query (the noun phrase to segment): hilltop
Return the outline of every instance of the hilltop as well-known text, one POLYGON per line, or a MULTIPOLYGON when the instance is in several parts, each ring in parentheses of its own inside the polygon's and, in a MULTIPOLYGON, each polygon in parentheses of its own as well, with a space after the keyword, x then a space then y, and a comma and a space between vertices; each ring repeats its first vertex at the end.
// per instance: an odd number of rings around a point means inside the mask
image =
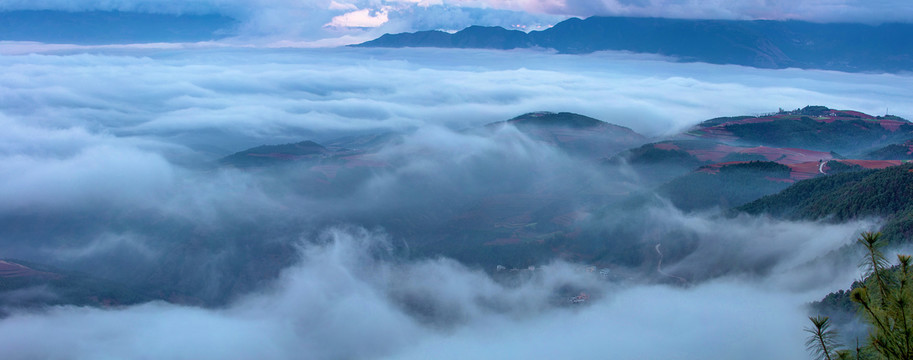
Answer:
POLYGON ((218 161, 224 165, 231 165, 237 167, 244 167, 261 166, 298 160, 309 159, 315 159, 329 152, 324 146, 309 140, 296 143, 276 145, 263 145, 238 152, 223 158, 218 161))
POLYGON ((867 150, 897 140, 913 138, 913 123, 895 116, 878 117, 851 110, 836 110, 821 106, 808 106, 800 109, 759 116, 722 117, 704 121, 672 139, 648 144, 622 152, 608 160, 608 164, 625 164, 642 176, 644 182, 655 186, 658 193, 670 199, 675 206, 685 210, 698 210, 714 207, 726 208, 739 206, 763 196, 776 193, 799 181, 847 172, 869 169, 880 169, 904 164, 906 149, 903 145, 890 145, 894 153, 881 149, 882 157, 875 156, 867 150), (840 155, 837 151, 851 155, 840 155))
POLYGON ((629 128, 609 123, 582 115, 565 112, 556 113, 548 112, 534 112, 522 115, 506 121, 497 122, 486 125, 487 128, 496 129, 508 125, 513 126, 533 139, 549 143, 573 154, 595 159, 599 159, 612 156, 621 151, 647 142, 647 138, 629 128))
POLYGON ((843 153, 854 153, 880 147, 891 143, 904 141, 910 138, 913 133, 913 123, 897 116, 874 116, 855 111, 831 109, 823 106, 808 106, 792 111, 781 111, 768 115, 752 117, 744 116, 729 118, 718 118, 703 122, 686 133, 688 137, 711 139, 741 144, 799 148, 821 151, 833 151, 843 153))

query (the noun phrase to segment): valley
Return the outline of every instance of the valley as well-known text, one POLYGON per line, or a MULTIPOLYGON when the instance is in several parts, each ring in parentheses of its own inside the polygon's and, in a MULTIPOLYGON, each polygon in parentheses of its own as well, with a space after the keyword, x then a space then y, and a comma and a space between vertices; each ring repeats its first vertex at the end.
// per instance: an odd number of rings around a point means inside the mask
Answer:
MULTIPOLYGON (((115 215, 110 219, 130 228, 157 216, 161 224, 144 232, 145 236, 165 236, 174 239, 169 262, 128 277, 95 274, 111 281, 138 284, 111 296, 111 290, 84 283, 93 279, 41 272, 10 261, 2 274, 5 293, 41 285, 71 294, 55 300, 67 303, 127 304, 153 298, 182 303, 218 304, 235 294, 258 287, 296 259, 287 239, 252 245, 245 240, 249 236, 275 236, 344 222, 383 229, 390 237, 394 256, 415 260, 443 256, 494 274, 496 267, 514 268, 541 267, 556 258, 611 270, 626 277, 678 282, 698 281, 714 274, 690 274, 691 279, 655 270, 662 257, 669 264, 689 257, 699 244, 687 230, 671 229, 656 232, 652 210, 658 207, 685 213, 752 214, 768 213, 790 219, 832 218, 839 222, 872 216, 887 216, 884 231, 894 243, 908 240, 905 205, 893 206, 891 201, 860 207, 845 192, 863 199, 894 198, 903 191, 881 183, 882 196, 854 189, 882 174, 906 174, 906 158, 890 159, 871 155, 873 150, 913 138, 913 124, 894 116, 876 117, 856 112, 809 106, 802 109, 755 117, 717 118, 703 122, 679 134, 652 139, 620 126, 577 114, 537 112, 453 134, 468 141, 495 141, 525 152, 520 163, 501 151, 493 153, 506 158, 493 162, 414 143, 418 133, 379 133, 329 140, 323 145, 310 140, 282 145, 263 145, 229 155, 204 168, 237 171, 275 183, 269 187, 287 197, 308 198, 324 210, 307 213, 289 213, 236 224, 230 228, 206 230, 166 216, 140 213, 115 215), (232 267, 221 269, 235 274, 232 280, 199 288, 196 281, 179 273, 207 251, 225 249, 225 240, 232 244, 232 267), (341 212, 332 208, 343 202, 359 200, 377 186, 376 180, 392 176, 400 177, 396 187, 387 191, 412 193, 413 201, 392 205, 379 198, 376 204, 362 202, 362 210, 341 212), (403 174, 412 165, 431 161, 431 173, 403 174), (542 157, 564 159, 558 168, 541 168, 542 157), (567 172, 560 167, 593 167, 594 173, 567 172), (814 121, 814 130, 797 135, 795 128, 814 121), (849 126, 856 128, 850 140, 838 137, 849 126), (488 174, 480 178, 459 178, 468 172, 488 174), (214 236, 223 238, 220 246, 203 240, 214 236), (662 240, 668 236, 679 239, 672 243, 662 240)), ((27 235, 37 219, 24 214, 16 220, 18 230, 27 235)))

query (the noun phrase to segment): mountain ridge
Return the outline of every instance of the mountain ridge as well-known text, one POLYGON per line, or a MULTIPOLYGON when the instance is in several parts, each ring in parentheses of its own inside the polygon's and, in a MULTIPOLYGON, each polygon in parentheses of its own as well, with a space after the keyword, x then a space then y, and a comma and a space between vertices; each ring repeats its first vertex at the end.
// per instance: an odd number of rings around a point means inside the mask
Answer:
POLYGON ((785 21, 763 20, 702 20, 655 18, 609 17, 593 16, 585 19, 573 18, 561 22, 548 29, 526 33, 497 27, 472 26, 452 34, 440 31, 423 31, 412 33, 386 34, 376 39, 351 46, 360 47, 414 47, 477 48, 507 50, 521 48, 546 48, 569 54, 584 54, 599 51, 626 51, 665 55, 686 62, 703 62, 715 64, 731 64, 764 68, 781 68, 796 67, 854 72, 869 71, 897 72, 913 71, 913 48, 906 39, 913 36, 913 23, 889 23, 878 25, 847 23, 815 23, 792 20, 785 21))

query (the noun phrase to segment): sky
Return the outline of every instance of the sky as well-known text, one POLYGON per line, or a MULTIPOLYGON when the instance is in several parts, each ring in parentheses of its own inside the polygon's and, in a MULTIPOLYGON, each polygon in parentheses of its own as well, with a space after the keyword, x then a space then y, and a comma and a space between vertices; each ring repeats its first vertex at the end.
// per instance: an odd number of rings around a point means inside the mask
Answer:
POLYGON ((387 33, 427 30, 459 30, 471 25, 501 26, 525 31, 544 29, 569 17, 612 16, 663 17, 698 19, 766 19, 781 20, 794 19, 821 22, 862 22, 866 23, 905 22, 913 17, 913 4, 903 0, 796 0, 740 0, 730 1, 708 0, 397 0, 198 0, 187 1, 149 0, 39 0, 10 0, 0 3, 0 10, 122 11, 173 14, 220 14, 241 20, 235 43, 282 46, 332 46, 366 41, 387 33))

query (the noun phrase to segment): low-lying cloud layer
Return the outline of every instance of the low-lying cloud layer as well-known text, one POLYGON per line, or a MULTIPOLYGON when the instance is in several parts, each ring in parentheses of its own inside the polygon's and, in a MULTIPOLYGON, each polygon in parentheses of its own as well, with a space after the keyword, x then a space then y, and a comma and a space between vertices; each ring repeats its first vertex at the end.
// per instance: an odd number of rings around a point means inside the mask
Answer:
MULTIPOLYGON (((254 357, 275 359, 402 358, 534 358, 611 356, 620 359, 674 357, 684 359, 729 358, 758 359, 804 359, 804 302, 852 277, 844 271, 826 281, 807 279, 807 273, 788 266, 762 278, 723 278, 685 288, 662 285, 639 285, 622 282, 607 282, 564 263, 553 263, 513 287, 496 282, 479 270, 470 269, 445 259, 406 263, 377 259, 389 245, 382 234, 350 228, 330 230, 323 235, 323 245, 305 245, 301 263, 285 271, 270 291, 245 297, 223 309, 203 309, 156 303, 109 310, 61 307, 35 313, 19 313, 0 321, 0 344, 11 358, 141 358, 152 355, 158 358, 237 359, 254 357), (567 286, 586 289, 596 299, 583 306, 554 306, 565 301, 560 289, 567 286), (790 286, 801 279, 805 287, 790 286)), ((843 232, 842 241, 829 241, 831 249, 851 240, 853 226, 831 227, 805 224, 802 228, 822 230, 821 240, 843 232)), ((775 243, 807 235, 799 226, 774 224, 775 243)), ((816 255, 800 248, 785 260, 816 255)), ((766 243, 755 243, 750 248, 768 248, 766 243)))
MULTIPOLYGON (((818 104, 879 114, 887 106, 891 113, 913 118, 907 101, 910 76, 753 69, 731 66, 665 63, 652 58, 613 53, 568 56, 532 51, 335 49, 308 51, 230 49, 162 52, 131 51, 89 54, 5 55, 0 58, 0 199, 0 254, 161 290, 160 298, 182 295, 176 302, 209 305, 197 307, 156 302, 112 309, 57 307, 35 312, 11 309, 0 323, 0 347, 12 358, 189 358, 391 358, 612 356, 618 358, 803 358, 803 303, 849 283, 855 273, 852 264, 825 265, 815 259, 850 242, 868 223, 830 225, 684 214, 666 205, 645 206, 618 217, 599 200, 643 189, 631 173, 567 154, 511 128, 480 130, 481 125, 537 110, 575 111, 657 137, 709 118, 818 104), (540 207, 566 207, 588 218, 595 232, 622 224, 636 228, 602 243, 627 245, 642 261, 615 268, 620 278, 606 282, 558 260, 518 281, 495 280, 477 267, 427 253, 412 257, 439 231, 476 209, 498 204, 505 194, 540 207), (250 146, 316 140, 384 131, 403 131, 400 141, 379 151, 351 174, 335 178, 338 188, 316 181, 307 165, 249 170, 215 166, 215 159, 250 146), (567 307, 566 297, 583 289, 592 295, 589 306, 567 307), (664 273, 685 278, 686 287, 657 271, 659 244, 665 252, 664 273)), ((32 288, 3 296, 46 299, 60 295, 46 288, 32 288)))
POLYGON ((317 131, 397 130, 420 127, 426 123, 459 129, 502 120, 535 110, 572 111, 628 127, 650 136, 673 132, 715 116, 759 113, 818 104, 879 114, 886 112, 910 118, 913 112, 904 96, 912 81, 907 75, 848 74, 828 71, 768 70, 701 64, 672 64, 650 58, 611 53, 582 56, 564 56, 532 51, 509 52, 421 49, 410 50, 342 49, 303 51, 205 50, 142 54, 85 54, 66 56, 10 56, 0 59, 3 114, 25 130, 62 129, 203 146, 221 146, 223 154, 266 142, 289 142, 312 136, 317 131))

